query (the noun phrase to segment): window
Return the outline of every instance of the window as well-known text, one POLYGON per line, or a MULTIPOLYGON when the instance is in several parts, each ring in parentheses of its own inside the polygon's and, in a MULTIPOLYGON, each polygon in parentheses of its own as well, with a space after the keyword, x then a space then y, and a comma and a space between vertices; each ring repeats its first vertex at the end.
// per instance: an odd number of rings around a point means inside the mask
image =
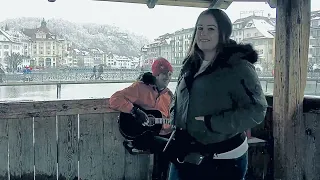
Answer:
POLYGON ((312 46, 316 45, 316 39, 310 39, 310 45, 312 46))
POLYGON ((314 48, 314 56, 320 56, 320 48, 318 47, 316 48, 314 48))
POLYGON ((319 25, 319 21, 317 20, 313 20, 311 23, 311 27, 315 27, 319 25))
POLYGON ((263 54, 263 49, 259 49, 257 50, 258 54, 259 55, 263 54))

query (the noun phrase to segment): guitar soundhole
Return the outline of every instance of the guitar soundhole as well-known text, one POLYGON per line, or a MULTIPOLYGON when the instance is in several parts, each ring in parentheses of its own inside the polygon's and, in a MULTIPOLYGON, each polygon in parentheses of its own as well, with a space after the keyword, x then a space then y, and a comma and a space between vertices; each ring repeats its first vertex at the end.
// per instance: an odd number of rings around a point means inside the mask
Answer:
POLYGON ((130 139, 133 140, 137 138, 141 137, 147 134, 158 134, 160 131, 162 127, 162 122, 164 122, 162 119, 163 117, 160 111, 154 110, 147 110, 145 111, 144 111, 147 115, 149 119, 148 126, 143 126, 142 124, 135 120, 135 116, 134 118, 131 114, 125 113, 120 113, 119 120, 119 124, 120 132, 126 139, 130 139))

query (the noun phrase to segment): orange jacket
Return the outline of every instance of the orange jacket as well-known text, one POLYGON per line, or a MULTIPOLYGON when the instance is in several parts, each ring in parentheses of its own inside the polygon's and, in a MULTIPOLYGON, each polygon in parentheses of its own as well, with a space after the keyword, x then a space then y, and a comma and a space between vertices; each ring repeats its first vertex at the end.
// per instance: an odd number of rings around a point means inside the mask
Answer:
MULTIPOLYGON (((167 88, 159 93, 155 85, 148 85, 141 81, 139 81, 134 83, 130 86, 122 90, 116 92, 109 98, 110 108, 123 112, 129 113, 133 107, 133 103, 147 110, 153 110, 151 109, 159 110, 165 118, 169 118, 170 114, 169 109, 172 97, 172 92, 167 88)), ((169 130, 170 125, 164 124, 161 134, 167 134, 169 130)))

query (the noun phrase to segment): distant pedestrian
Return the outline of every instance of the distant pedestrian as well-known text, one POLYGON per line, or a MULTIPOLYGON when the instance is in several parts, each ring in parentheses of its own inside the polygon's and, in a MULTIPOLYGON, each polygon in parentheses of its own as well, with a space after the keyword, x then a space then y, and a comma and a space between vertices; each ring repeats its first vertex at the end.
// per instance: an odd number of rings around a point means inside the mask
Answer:
POLYGON ((95 65, 93 68, 93 73, 90 78, 91 80, 94 76, 95 80, 97 78, 96 75, 96 70, 97 72, 96 67, 95 65))
POLYGON ((102 80, 103 79, 101 75, 103 74, 103 67, 104 66, 100 65, 98 71, 98 75, 96 79, 98 79, 102 80))

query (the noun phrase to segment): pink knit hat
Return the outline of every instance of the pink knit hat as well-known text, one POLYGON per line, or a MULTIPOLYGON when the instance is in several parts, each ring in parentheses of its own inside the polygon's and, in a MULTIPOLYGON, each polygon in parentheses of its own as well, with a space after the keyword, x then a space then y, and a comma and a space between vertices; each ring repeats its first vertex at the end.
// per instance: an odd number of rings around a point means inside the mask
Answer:
POLYGON ((152 74, 155 76, 157 76, 162 73, 173 72, 173 68, 169 61, 164 58, 160 57, 156 59, 152 65, 152 74))

